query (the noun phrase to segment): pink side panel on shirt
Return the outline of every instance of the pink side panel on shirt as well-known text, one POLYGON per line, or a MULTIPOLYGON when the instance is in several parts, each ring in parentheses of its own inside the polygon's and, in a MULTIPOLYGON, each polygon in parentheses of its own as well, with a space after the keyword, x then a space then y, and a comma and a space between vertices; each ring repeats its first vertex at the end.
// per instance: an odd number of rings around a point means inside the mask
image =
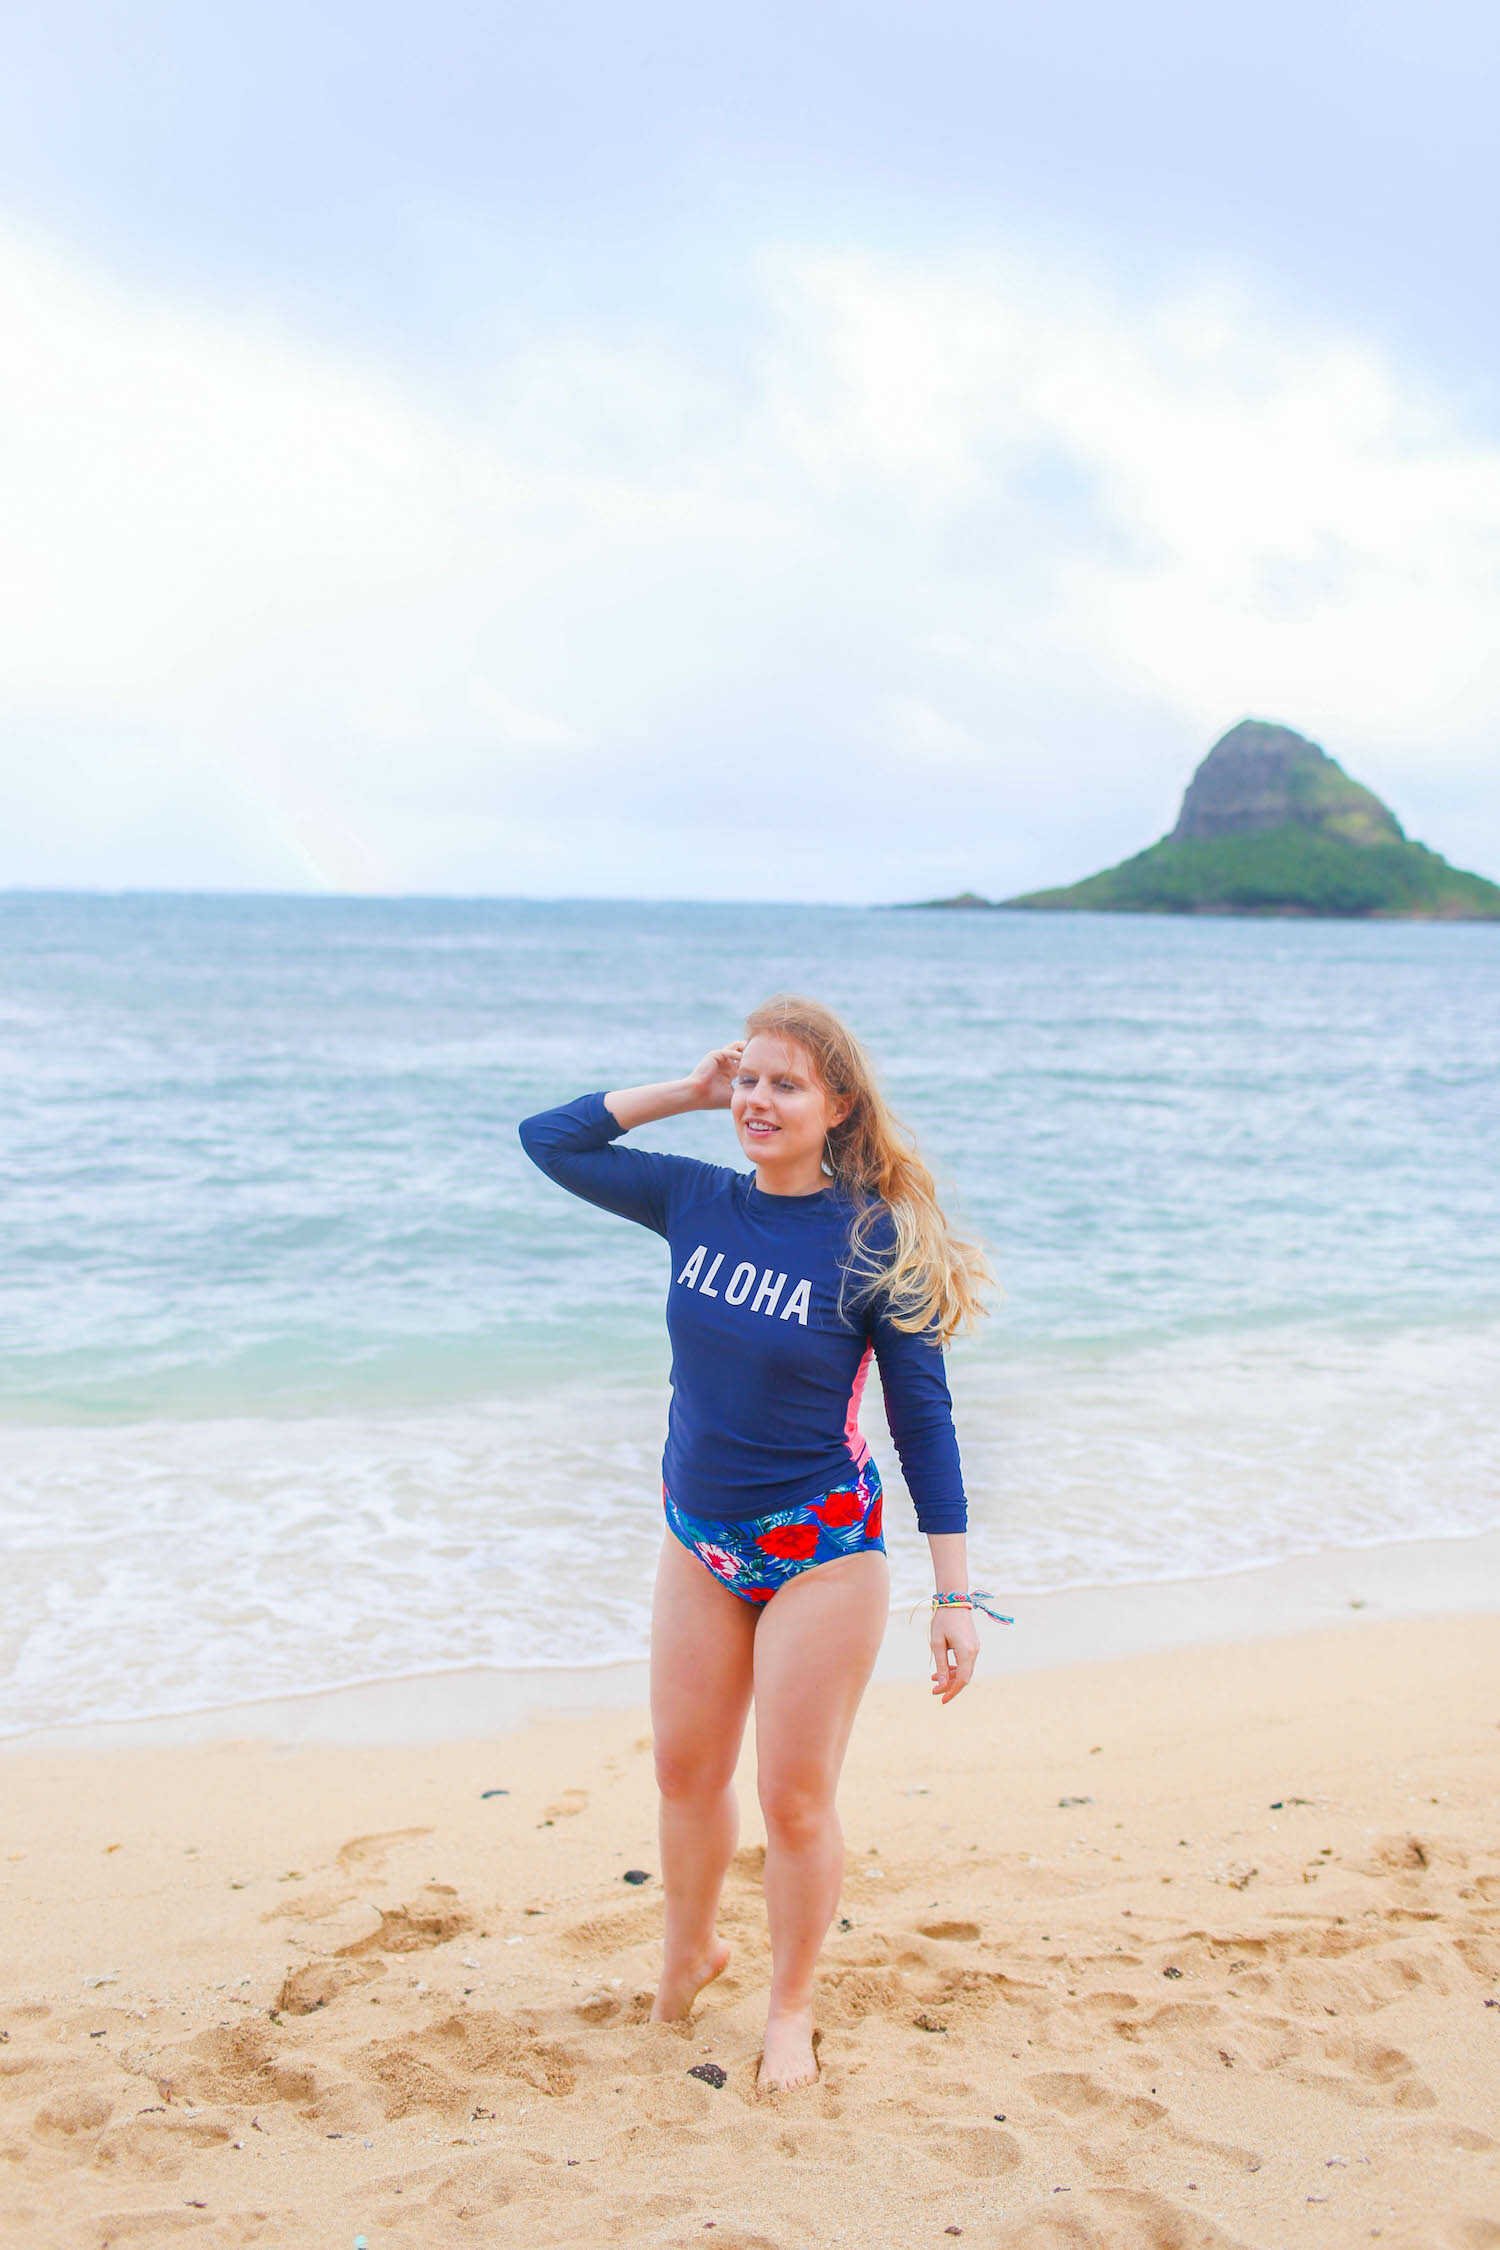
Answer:
POLYGON ((860 1430, 859 1418, 863 1394, 873 1353, 873 1346, 867 1345, 854 1379, 847 1408, 844 1435, 855 1467, 862 1467, 870 1457, 870 1449, 860 1430))

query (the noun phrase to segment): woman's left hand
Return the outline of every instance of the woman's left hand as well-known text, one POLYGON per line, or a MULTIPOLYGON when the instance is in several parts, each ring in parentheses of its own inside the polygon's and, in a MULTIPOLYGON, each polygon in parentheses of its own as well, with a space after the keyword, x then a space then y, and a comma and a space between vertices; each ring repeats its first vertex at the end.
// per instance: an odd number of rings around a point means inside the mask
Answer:
POLYGON ((946 1705, 968 1684, 973 1674, 979 1651, 979 1641, 972 1610, 954 1605, 933 1610, 930 1643, 935 1665, 932 1691, 946 1705))

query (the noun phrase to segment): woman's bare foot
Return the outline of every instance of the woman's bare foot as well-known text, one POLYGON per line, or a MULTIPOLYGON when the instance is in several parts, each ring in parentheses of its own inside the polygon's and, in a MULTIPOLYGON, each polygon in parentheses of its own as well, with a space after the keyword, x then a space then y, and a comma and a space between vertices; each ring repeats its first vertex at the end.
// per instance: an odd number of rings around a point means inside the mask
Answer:
POLYGON ((715 1938, 704 1953, 669 1975, 664 1971, 651 2012, 651 2021, 680 2021, 688 2016, 700 1991, 723 1971, 731 1957, 728 1942, 715 1938))
POLYGON ((812 2011, 810 2006, 800 2010, 773 2012, 768 2018, 757 2085, 758 2092, 779 2091, 815 2082, 818 2076, 818 2066, 814 2050, 812 2011))

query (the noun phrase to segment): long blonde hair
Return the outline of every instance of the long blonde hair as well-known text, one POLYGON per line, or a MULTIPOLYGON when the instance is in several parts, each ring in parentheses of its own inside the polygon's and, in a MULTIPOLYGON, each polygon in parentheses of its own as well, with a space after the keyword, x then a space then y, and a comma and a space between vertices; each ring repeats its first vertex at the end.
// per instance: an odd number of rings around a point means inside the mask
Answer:
POLYGON ((856 1206, 847 1273, 858 1298, 883 1293, 894 1325, 907 1332, 932 1334, 943 1344, 986 1312, 980 1289, 993 1278, 981 1247, 954 1234, 939 1203, 932 1174, 916 1150, 914 1136, 893 1114, 880 1091, 871 1063, 857 1039, 832 1011, 816 1001, 783 993, 765 1001, 746 1017, 746 1039, 765 1033, 804 1049, 829 1095, 849 1105, 845 1118, 827 1132, 823 1170, 856 1206), (879 1250, 870 1242, 883 1208, 890 1213, 895 1241, 879 1250))

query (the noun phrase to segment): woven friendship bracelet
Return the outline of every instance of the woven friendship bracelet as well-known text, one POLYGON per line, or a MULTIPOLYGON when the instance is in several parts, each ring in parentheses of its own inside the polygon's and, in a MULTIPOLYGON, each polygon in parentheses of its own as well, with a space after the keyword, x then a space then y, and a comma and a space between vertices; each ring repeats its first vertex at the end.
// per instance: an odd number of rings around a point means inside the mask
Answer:
POLYGON ((967 1592, 959 1591, 944 1593, 934 1593, 930 1605, 934 1611, 942 1607, 957 1606, 978 1609, 997 1622, 1013 1624, 1014 1618, 995 1611, 990 1605, 990 1596, 976 1589, 967 1592))

